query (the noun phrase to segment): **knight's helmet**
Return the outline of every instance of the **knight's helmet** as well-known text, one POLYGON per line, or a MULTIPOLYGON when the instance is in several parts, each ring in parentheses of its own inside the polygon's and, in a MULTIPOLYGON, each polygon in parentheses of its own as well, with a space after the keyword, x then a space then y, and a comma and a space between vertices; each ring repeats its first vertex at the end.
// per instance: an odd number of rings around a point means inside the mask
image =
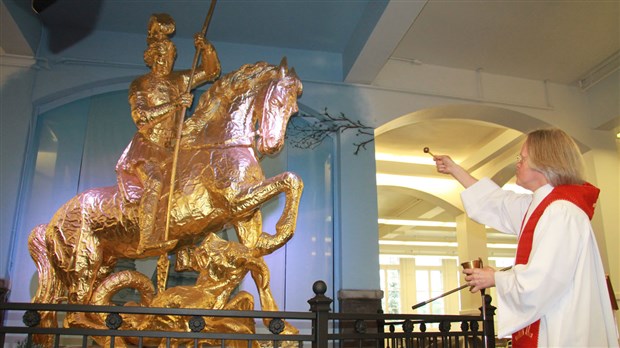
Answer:
POLYGON ((175 32, 176 27, 174 19, 169 15, 165 13, 152 14, 149 20, 147 28, 147 44, 149 45, 155 42, 167 40, 169 35, 175 32))
POLYGON ((168 36, 174 33, 176 28, 174 19, 170 15, 163 13, 154 14, 150 17, 147 28, 147 47, 144 52, 144 62, 151 68, 157 54, 160 54, 167 51, 172 50, 176 57, 176 48, 168 36))

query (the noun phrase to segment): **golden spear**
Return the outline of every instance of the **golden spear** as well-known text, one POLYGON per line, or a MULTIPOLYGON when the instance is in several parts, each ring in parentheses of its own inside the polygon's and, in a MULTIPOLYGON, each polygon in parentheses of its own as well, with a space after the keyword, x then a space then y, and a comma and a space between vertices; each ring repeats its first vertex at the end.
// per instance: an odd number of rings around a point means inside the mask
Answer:
MULTIPOLYGON (((164 240, 168 240, 169 236, 170 214, 172 202, 172 197, 175 185, 177 166, 180 144, 185 113, 186 113, 187 107, 183 106, 182 110, 178 116, 177 114, 178 121, 177 119, 176 137, 173 156, 172 170, 171 175, 169 193, 166 217, 165 236, 164 240)), ((186 93, 190 93, 193 80, 200 53, 200 49, 197 48, 193 59, 192 67, 188 82, 186 93)), ((216 0, 212 0, 210 6, 209 10, 201 31, 201 35, 205 37, 216 4, 216 0)))
MULTIPOLYGON (((171 175, 169 189, 168 202, 166 212, 166 221, 164 239, 166 242, 169 238, 170 218, 172 203, 172 199, 175 186, 176 175, 180 144, 185 113, 186 113, 188 107, 184 106, 177 116, 177 120, 176 137, 174 149, 171 175)), ((159 292, 163 291, 166 287, 169 266, 169 262, 166 253, 159 258, 157 267, 158 269, 158 290, 159 292)), ((187 87, 186 93, 190 93, 200 53, 200 48, 197 48, 195 52, 187 87)), ((201 35, 205 37, 215 8, 216 0, 211 0, 211 2, 209 10, 201 31, 201 35)))

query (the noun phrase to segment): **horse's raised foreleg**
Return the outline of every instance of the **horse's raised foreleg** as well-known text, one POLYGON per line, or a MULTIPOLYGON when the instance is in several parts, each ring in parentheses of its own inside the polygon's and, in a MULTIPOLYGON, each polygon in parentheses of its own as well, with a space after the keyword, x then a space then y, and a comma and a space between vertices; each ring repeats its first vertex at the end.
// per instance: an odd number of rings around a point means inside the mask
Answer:
POLYGON ((303 189, 303 181, 295 174, 290 172, 286 172, 267 179, 258 185, 254 186, 247 190, 248 193, 237 200, 234 209, 234 216, 240 216, 246 214, 258 208, 264 203, 281 193, 285 193, 285 204, 282 213, 275 226, 276 231, 274 235, 262 233, 262 222, 259 215, 255 214, 250 219, 254 219, 252 228, 247 228, 244 234, 239 236, 241 242, 249 248, 257 249, 258 253, 262 255, 269 254, 283 245, 291 238, 295 230, 298 212, 299 203, 303 189), (253 230, 255 234, 250 236, 253 230))
POLYGON ((234 225, 235 229, 239 242, 249 248, 254 248, 261 234, 262 230, 262 214, 260 210, 257 210, 250 218, 241 221, 237 221, 234 225))

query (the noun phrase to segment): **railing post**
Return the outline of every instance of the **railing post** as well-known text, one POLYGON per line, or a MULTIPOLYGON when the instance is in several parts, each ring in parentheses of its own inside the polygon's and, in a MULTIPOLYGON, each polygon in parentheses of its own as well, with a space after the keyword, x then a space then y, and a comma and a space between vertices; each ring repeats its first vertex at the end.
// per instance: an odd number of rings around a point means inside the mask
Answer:
POLYGON ((325 282, 318 280, 313 285, 313 291, 315 295, 312 299, 308 300, 310 307, 310 311, 315 312, 315 318, 313 321, 313 337, 312 348, 323 348, 328 347, 328 337, 329 325, 328 314, 331 309, 330 306, 333 300, 325 296, 327 286, 325 282))
POLYGON ((483 307, 486 311, 484 318, 486 319, 483 324, 483 330, 484 338, 486 341, 486 347, 491 348, 495 348, 495 341, 494 320, 494 316, 496 307, 492 306, 491 303, 492 299, 490 295, 484 295, 485 306, 481 307, 481 311, 483 307))
MULTIPOLYGON (((380 335, 381 334, 385 333, 385 320, 383 315, 384 313, 383 309, 379 309, 378 308, 377 313, 379 317, 376 322, 377 324, 377 331, 380 335)), ((383 338, 379 338, 377 346, 379 348, 383 348, 385 347, 385 343, 383 338)))
MULTIPOLYGON (((0 279, 0 303, 6 303, 7 301, 8 294, 9 290, 8 283, 9 282, 4 279, 0 279)), ((5 318, 4 317, 5 313, 4 310, 0 310, 0 326, 4 326, 4 322, 5 318)), ((6 334, 2 333, 0 335, 0 347, 4 347, 5 335, 6 334)))

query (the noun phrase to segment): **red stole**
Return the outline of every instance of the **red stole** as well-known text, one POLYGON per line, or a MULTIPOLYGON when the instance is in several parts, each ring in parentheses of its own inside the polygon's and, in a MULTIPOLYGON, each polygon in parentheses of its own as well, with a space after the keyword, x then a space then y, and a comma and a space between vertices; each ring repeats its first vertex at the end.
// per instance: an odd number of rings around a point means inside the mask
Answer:
MULTIPOLYGON (((515 264, 527 264, 530 256, 535 228, 545 209, 553 202, 557 200, 566 200, 576 205, 581 208, 591 220, 594 212, 594 204, 598 198, 599 190, 595 187, 588 183, 581 185, 563 185, 555 187, 542 201, 535 209, 532 213, 523 230, 519 239, 517 249, 515 260, 515 264)), ((522 348, 537 347, 539 334, 540 320, 538 320, 528 326, 512 334, 512 348, 522 348)))

